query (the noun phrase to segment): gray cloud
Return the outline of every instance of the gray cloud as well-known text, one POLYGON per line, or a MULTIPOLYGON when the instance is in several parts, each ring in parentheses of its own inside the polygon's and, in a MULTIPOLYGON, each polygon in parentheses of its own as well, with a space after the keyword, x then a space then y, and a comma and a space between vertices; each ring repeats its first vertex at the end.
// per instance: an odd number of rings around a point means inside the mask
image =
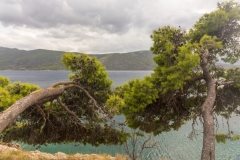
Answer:
POLYGON ((38 1, 26 0, 21 1, 14 1, 10 3, 6 1, 0 2, 1 6, 0 8, 1 12, 0 17, 1 22, 6 25, 25 25, 29 27, 40 28, 55 27, 63 24, 72 25, 79 24, 85 26, 90 26, 94 28, 100 28, 110 32, 124 32, 129 26, 134 16, 133 12, 135 3, 130 3, 126 0, 115 1, 107 0, 97 0, 93 2, 86 0, 81 0, 77 1, 73 0, 67 0, 63 1, 57 0, 42 0, 38 1))
POLYGON ((189 29, 198 19, 204 13, 209 12, 215 9, 218 0, 181 0, 170 0, 166 1, 160 0, 149 1, 143 0, 96 0, 92 1, 86 0, 40 0, 36 1, 32 0, 0 0, 0 29, 4 31, 0 34, 0 38, 5 40, 0 44, 1 46, 28 49, 33 49, 40 48, 73 51, 81 51, 89 53, 124 52, 145 49, 149 49, 152 43, 149 37, 153 30, 165 25, 180 26, 185 29, 189 29))
MULTIPOLYGON (((114 32, 119 33, 126 32, 131 26, 142 27, 147 27, 160 25, 169 23, 169 17, 171 21, 179 21, 183 19, 179 16, 182 10, 187 9, 189 5, 193 6, 194 4, 187 1, 185 4, 179 1, 173 0, 160 2, 156 1, 145 1, 135 0, 131 1, 127 0, 118 0, 114 1, 110 0, 97 0, 93 1, 85 0, 41 0, 37 1, 29 0, 13 0, 9 1, 4 1, 0 2, 0 19, 3 24, 8 25, 24 25, 29 27, 40 28, 56 27, 63 24, 66 25, 75 25, 77 24, 85 26, 90 26, 94 28, 100 28, 112 33, 114 32)), ((202 3, 205 1, 199 0, 196 6, 203 6, 207 9, 217 5, 213 1, 206 3, 202 3)), ((188 17, 193 16, 191 12, 195 8, 192 8, 189 13, 188 17)))

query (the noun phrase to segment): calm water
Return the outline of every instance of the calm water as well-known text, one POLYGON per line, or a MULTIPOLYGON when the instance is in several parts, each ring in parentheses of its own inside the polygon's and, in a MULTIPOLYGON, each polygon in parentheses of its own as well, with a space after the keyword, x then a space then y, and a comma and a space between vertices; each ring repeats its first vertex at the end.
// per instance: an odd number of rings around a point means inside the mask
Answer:
MULTIPOLYGON (((8 77, 12 82, 17 81, 33 83, 38 85, 43 88, 47 88, 48 87, 52 84, 59 81, 68 81, 68 76, 70 72, 68 71, 48 71, 42 70, 44 71, 23 70, 19 70, 21 71, 0 71, 0 75, 8 77)), ((141 78, 147 75, 151 75, 151 71, 108 71, 110 80, 113 80, 113 84, 114 86, 124 84, 122 83, 126 82, 131 79, 137 78, 141 78)))
MULTIPOLYGON (((159 142, 159 145, 155 149, 145 150, 143 157, 143 159, 152 160, 158 160, 161 158, 165 158, 173 160, 191 160, 200 159, 202 143, 202 128, 200 125, 196 127, 198 134, 193 140, 189 140, 188 136, 191 131, 191 122, 188 122, 177 131, 173 131, 156 136, 153 140, 159 142)), ((45 88, 58 81, 67 81, 69 72, 67 71, 28 71, 0 71, 0 75, 8 77, 13 81, 30 82, 38 85, 45 88)), ((70 153, 107 153, 113 155, 118 154, 116 153, 124 154, 122 147, 118 146, 106 146, 102 145, 98 147, 93 147, 89 145, 84 146, 84 145, 67 144, 55 145, 51 145, 46 146, 42 146, 39 150, 51 153, 61 152, 70 153)), ((216 160, 240 160, 240 141, 227 141, 227 144, 216 144, 216 160)), ((109 78, 114 81, 113 85, 120 85, 129 80, 135 78, 141 78, 147 75, 150 75, 151 71, 109 71, 109 78)), ((240 117, 234 116, 230 120, 231 129, 235 134, 240 134, 240 117)), ((227 127, 226 124, 222 123, 223 120, 220 117, 219 122, 219 127, 218 131, 226 131, 227 127)), ((24 144, 21 146, 25 149, 34 150, 37 148, 36 147, 24 144)))

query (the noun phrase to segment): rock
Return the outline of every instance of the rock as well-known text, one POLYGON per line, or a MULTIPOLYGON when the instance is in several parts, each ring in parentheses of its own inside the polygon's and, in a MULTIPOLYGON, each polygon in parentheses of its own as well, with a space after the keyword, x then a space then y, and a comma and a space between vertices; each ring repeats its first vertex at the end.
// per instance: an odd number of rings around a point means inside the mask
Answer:
POLYGON ((2 145, 14 148, 19 149, 21 149, 21 146, 17 143, 8 143, 0 142, 0 145, 2 145))
MULTIPOLYGON (((4 152, 13 151, 18 151, 22 153, 23 153, 23 157, 26 157, 26 159, 30 159, 29 158, 33 160, 38 159, 55 160, 62 160, 67 159, 76 160, 74 159, 81 160, 113 160, 116 158, 114 157, 109 156, 111 155, 107 155, 89 154, 80 154, 78 153, 74 155, 69 156, 64 153, 60 152, 58 152, 54 154, 47 153, 38 151, 39 150, 31 151, 23 151, 20 149, 16 149, 18 148, 22 148, 15 144, 13 146, 12 143, 9 147, 9 145, 4 145, 0 143, 0 153, 4 154, 4 152)), ((0 158, 1 160, 1 156, 0 154, 0 158)))
POLYGON ((54 154, 58 159, 67 159, 67 155, 66 154, 61 152, 58 152, 54 154))
POLYGON ((19 149, 12 147, 11 147, 4 145, 0 144, 0 153, 5 152, 10 150, 17 151, 19 149))
POLYGON ((54 155, 47 153, 41 152, 37 150, 35 151, 30 151, 30 154, 28 154, 29 158, 34 159, 49 159, 56 160, 57 159, 54 155))

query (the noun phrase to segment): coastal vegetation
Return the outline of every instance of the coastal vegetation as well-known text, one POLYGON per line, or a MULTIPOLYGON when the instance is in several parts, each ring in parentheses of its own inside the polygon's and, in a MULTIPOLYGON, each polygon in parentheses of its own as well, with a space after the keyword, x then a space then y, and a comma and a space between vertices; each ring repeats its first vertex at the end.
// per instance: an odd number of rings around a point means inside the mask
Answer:
POLYGON ((12 83, 11 84, 10 79, 6 78, 7 77, 0 76, 0 112, 7 109, 10 106, 15 102, 20 99, 26 96, 32 92, 36 90, 40 89, 40 87, 36 85, 27 83, 16 82, 12 83))
MULTIPOLYGON (((6 101, 0 105, 3 111, 0 115, 0 131, 3 141, 19 141, 35 145, 51 143, 65 143, 76 142, 84 144, 88 143, 97 146, 101 144, 123 144, 130 137, 123 128, 125 124, 132 128, 157 135, 172 130, 177 130, 187 121, 192 120, 192 135, 196 134, 194 127, 198 119, 202 122, 203 134, 202 160, 215 160, 215 138, 220 142, 224 142, 227 138, 235 140, 239 139, 239 135, 233 135, 230 129, 225 133, 216 133, 214 127, 217 122, 216 115, 229 119, 232 113, 239 114, 240 78, 240 70, 236 68, 227 70, 217 65, 217 62, 222 61, 233 64, 240 59, 240 47, 239 43, 240 31, 240 5, 236 2, 231 0, 226 2, 218 3, 217 9, 213 12, 204 14, 188 32, 180 27, 165 26, 155 30, 151 36, 154 44, 151 48, 156 66, 153 73, 145 78, 132 80, 112 90, 111 86, 112 82, 108 79, 106 69, 97 59, 84 54, 67 53, 63 55, 62 61, 66 68, 71 71, 68 82, 57 82, 46 89, 31 89, 23 94, 19 89, 16 94, 21 93, 23 98, 14 103, 6 101), (113 117, 120 114, 125 116, 126 122, 117 122, 113 117), (5 104, 12 105, 6 108, 5 104)), ((15 89, 8 89, 9 81, 2 76, 0 80, 1 91, 2 101, 7 100, 11 91, 15 89)))
MULTIPOLYGON (((240 31, 240 5, 236 2, 231 0, 226 2, 218 3, 218 9, 212 12, 204 14, 188 32, 180 27, 176 28, 169 26, 165 26, 155 30, 151 36, 153 43, 151 50, 155 56, 154 59, 157 65, 152 75, 144 78, 133 80, 117 88, 115 94, 109 99, 116 99, 121 106, 117 106, 126 117, 129 126, 135 129, 139 129, 148 133, 153 132, 155 135, 172 130, 177 130, 187 121, 192 120, 192 134, 196 133, 194 127, 198 119, 202 122, 203 128, 203 135, 202 160, 215 160, 215 132, 214 127, 217 122, 216 115, 220 115, 227 119, 230 119, 232 113, 239 114, 240 78, 240 72, 238 68, 226 70, 216 65, 219 60, 232 64, 238 61, 240 57, 240 47, 239 43, 240 31)), ((230 128, 227 133, 221 134, 216 134, 217 138, 224 142, 223 138, 238 137, 233 135, 230 128)))
MULTIPOLYGON (((39 89, 35 91, 27 93, 24 98, 21 99, 9 107, 5 107, 3 112, 0 115, 0 132, 2 132, 2 141, 17 141, 35 145, 40 145, 50 143, 65 143, 76 142, 85 144, 88 143, 97 146, 101 144, 120 144, 127 140, 127 134, 118 129, 117 126, 112 119, 114 115, 112 109, 105 106, 105 103, 111 93, 111 86, 112 82, 108 78, 104 66, 94 58, 92 58, 84 54, 80 55, 76 55, 69 53, 65 53, 62 60, 68 69, 73 72, 69 75, 70 81, 68 82, 57 82, 46 89, 39 89)), ((20 92, 24 89, 20 87, 20 92)), ((5 93, 4 91, 0 94, 5 93)))

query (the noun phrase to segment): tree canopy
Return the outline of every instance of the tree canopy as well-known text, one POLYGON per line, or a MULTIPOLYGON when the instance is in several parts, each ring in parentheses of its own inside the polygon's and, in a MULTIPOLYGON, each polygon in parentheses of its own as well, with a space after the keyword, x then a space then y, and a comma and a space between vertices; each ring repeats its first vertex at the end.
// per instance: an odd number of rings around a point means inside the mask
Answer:
MULTIPOLYGON (((5 97, 13 93, 17 94, 18 93, 25 97, 19 100, 6 110, 6 106, 10 105, 13 102, 10 102, 4 106, 4 110, 0 115, 0 123, 5 120, 4 116, 9 116, 9 114, 16 113, 15 120, 11 117, 14 121, 9 127, 2 132, 2 137, 3 141, 19 141, 34 145, 52 143, 66 143, 73 142, 86 144, 88 143, 96 146, 100 144, 118 144, 124 142, 128 135, 124 133, 110 120, 114 117, 111 109, 105 106, 105 103, 111 93, 111 87, 112 81, 108 79, 108 75, 101 63, 85 54, 77 54, 65 53, 62 60, 66 67, 68 69, 72 71, 69 76, 70 82, 58 82, 46 89, 40 89, 37 87, 29 87, 26 85, 19 83, 10 84, 8 79, 1 77, 1 85, 7 90, 1 91, 5 97), (22 86, 20 90, 18 90, 17 86, 22 86), (21 111, 17 108, 19 107, 21 111)), ((22 98, 19 95, 16 99, 22 98)))
MULTIPOLYGON (((117 88, 114 97, 118 97, 116 101, 121 101, 119 109, 125 116, 130 127, 134 128, 138 128, 146 132, 151 132, 158 134, 173 129, 177 129, 188 120, 193 119, 193 124, 198 117, 202 118, 204 132, 203 137, 203 142, 202 159, 215 159, 215 151, 214 114, 222 115, 226 118, 230 118, 232 112, 239 113, 239 95, 240 97, 239 78, 240 74, 239 69, 234 69, 226 70, 216 65, 219 60, 230 63, 234 63, 239 60, 240 54, 240 47, 239 43, 240 31, 240 5, 236 2, 231 0, 226 2, 218 3, 215 11, 203 15, 188 32, 180 27, 176 28, 168 26, 162 27, 154 31, 151 37, 153 41, 153 45, 150 49, 155 56, 154 59, 157 65, 152 74, 144 79, 139 79, 133 80, 117 88)), ((230 130, 226 137, 230 137, 230 130)))
POLYGON ((27 96, 30 93, 36 90, 40 89, 40 87, 39 86, 27 83, 15 82, 11 84, 9 79, 5 77, 1 76, 0 77, 0 111, 2 111, 6 109, 10 106, 16 101, 23 97, 27 96))

